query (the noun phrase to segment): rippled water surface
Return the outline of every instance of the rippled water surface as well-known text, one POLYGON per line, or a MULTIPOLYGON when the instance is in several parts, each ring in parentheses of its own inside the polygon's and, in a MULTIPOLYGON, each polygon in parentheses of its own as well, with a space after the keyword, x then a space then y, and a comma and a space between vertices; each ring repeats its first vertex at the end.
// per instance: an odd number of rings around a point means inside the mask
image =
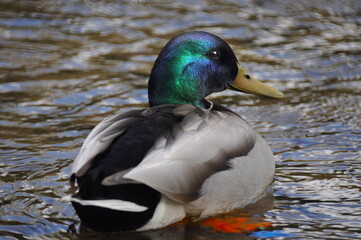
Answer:
POLYGON ((108 0, 103 2, 67 0, 58 1, 0 0, 0 239, 252 239, 257 238, 300 239, 361 239, 361 1, 302 0, 298 1, 196 1, 124 1, 108 0), (286 93, 285 100, 260 99, 250 95, 226 91, 213 96, 214 101, 221 103, 243 116, 269 143, 277 158, 274 191, 272 195, 249 207, 232 213, 236 216, 248 216, 250 222, 268 222, 267 227, 243 233, 226 233, 218 232, 198 223, 139 234, 102 235, 94 232, 79 229, 79 220, 70 204, 58 202, 60 198, 71 193, 68 180, 71 165, 84 139, 93 127, 103 118, 129 109, 147 106, 147 78, 155 58, 168 39, 186 30, 204 30, 217 34, 231 44, 242 66, 255 76, 286 93))

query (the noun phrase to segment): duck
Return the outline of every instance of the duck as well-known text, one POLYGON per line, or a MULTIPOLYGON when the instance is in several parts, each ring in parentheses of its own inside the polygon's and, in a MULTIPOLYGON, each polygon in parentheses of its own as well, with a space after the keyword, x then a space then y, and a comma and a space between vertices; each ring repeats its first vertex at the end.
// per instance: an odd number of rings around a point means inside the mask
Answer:
POLYGON ((201 219, 231 211, 257 201, 266 193, 273 181, 275 169, 274 157, 268 144, 241 116, 226 107, 206 99, 210 94, 223 91, 227 89, 272 98, 284 98, 283 93, 257 80, 241 67, 232 49, 223 39, 209 32, 197 31, 183 32, 172 38, 160 52, 154 63, 148 82, 148 91, 149 107, 130 111, 105 118, 90 133, 85 140, 71 168, 70 182, 72 186, 77 185, 77 191, 69 198, 83 225, 95 231, 110 232, 144 231, 162 228, 181 221, 189 215, 194 219, 201 219))

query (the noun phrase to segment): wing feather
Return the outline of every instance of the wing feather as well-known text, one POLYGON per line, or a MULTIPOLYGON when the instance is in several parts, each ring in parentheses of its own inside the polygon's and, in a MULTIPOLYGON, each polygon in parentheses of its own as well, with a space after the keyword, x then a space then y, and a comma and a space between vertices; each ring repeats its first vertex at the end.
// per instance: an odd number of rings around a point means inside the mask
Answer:
POLYGON ((74 174, 78 177, 84 175, 89 168, 90 168, 92 164, 92 160, 99 154, 106 150, 110 145, 115 138, 120 135, 131 126, 140 118, 145 115, 144 110, 134 110, 126 113, 120 114, 107 118, 102 121, 93 129, 84 142, 82 146, 79 154, 76 158, 73 164, 71 172, 72 176, 74 174))
POLYGON ((178 107, 166 106, 132 111, 125 114, 119 114, 104 120, 96 126, 86 139, 77 158, 74 163, 72 170, 72 176, 80 177, 85 174, 92 165, 93 159, 108 148, 112 143, 114 139, 122 134, 141 119, 152 114, 172 114, 177 117, 177 121, 172 120, 169 130, 165 131, 158 137, 141 162, 132 168, 120 171, 106 177, 102 181, 102 185, 109 186, 127 183, 143 183, 157 190, 171 199, 183 203, 189 202, 198 198, 204 181, 214 173, 229 168, 231 159, 241 156, 245 156, 255 146, 256 135, 250 126, 241 118, 232 112, 209 111, 189 105, 179 105, 178 107))
POLYGON ((203 110, 199 108, 193 107, 191 111, 185 111, 185 116, 180 124, 176 124, 167 134, 159 138, 154 145, 149 151, 141 163, 123 176, 125 178, 141 182, 159 191, 174 200, 182 203, 194 200, 198 197, 203 182, 211 175, 218 171, 227 169, 229 160, 233 158, 246 155, 254 146, 256 139, 256 134, 248 124, 241 118, 234 113, 203 110))

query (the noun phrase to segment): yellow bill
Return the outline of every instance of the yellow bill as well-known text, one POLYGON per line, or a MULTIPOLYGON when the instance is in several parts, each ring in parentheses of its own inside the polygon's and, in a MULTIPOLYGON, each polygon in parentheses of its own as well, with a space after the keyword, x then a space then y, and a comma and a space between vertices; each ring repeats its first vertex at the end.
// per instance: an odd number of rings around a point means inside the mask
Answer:
POLYGON ((236 77, 232 83, 228 85, 228 88, 232 90, 239 91, 256 95, 265 97, 276 98, 283 98, 284 94, 281 92, 272 87, 257 80, 250 75, 238 64, 238 73, 236 77))

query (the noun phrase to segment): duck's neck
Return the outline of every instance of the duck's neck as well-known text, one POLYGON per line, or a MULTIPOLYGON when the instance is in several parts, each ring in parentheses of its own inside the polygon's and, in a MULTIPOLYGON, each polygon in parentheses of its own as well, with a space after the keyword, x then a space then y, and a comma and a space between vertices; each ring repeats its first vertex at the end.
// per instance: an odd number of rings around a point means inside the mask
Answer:
POLYGON ((185 100, 178 98, 173 95, 151 94, 151 91, 148 90, 149 104, 150 107, 152 107, 165 104, 189 104, 198 107, 211 110, 213 106, 212 102, 205 99, 197 100, 185 100))
POLYGON ((211 104, 210 102, 204 99, 208 94, 205 84, 201 84, 203 82, 194 76, 182 74, 175 74, 170 71, 161 71, 157 72, 157 69, 153 69, 149 80, 148 87, 148 92, 149 104, 151 107, 164 104, 189 104, 206 109, 210 108, 211 104))

